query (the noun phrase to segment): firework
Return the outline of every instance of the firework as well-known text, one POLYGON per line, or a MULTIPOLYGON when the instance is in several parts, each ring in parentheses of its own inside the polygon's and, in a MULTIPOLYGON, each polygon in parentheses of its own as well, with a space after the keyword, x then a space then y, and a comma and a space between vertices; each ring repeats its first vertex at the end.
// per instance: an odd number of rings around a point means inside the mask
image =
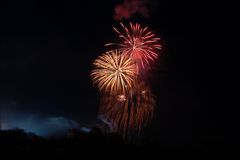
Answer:
POLYGON ((130 56, 121 54, 120 53, 119 51, 115 50, 116 51, 111 51, 104 54, 98 57, 93 63, 94 69, 91 73, 91 76, 94 83, 98 85, 100 91, 105 93, 117 95, 115 94, 124 94, 134 86, 136 77, 136 65, 135 63, 130 56))
POLYGON ((109 43, 104 46, 118 46, 117 50, 118 49, 122 51, 124 53, 131 55, 131 56, 137 63, 137 67, 140 68, 144 68, 149 65, 151 61, 153 61, 158 58, 158 52, 161 48, 161 46, 159 43, 160 38, 159 38, 151 31, 150 31, 148 27, 141 27, 141 25, 137 23, 135 24, 130 23, 130 27, 129 28, 120 23, 123 29, 123 31, 121 31, 113 27, 113 28, 118 35, 121 40, 119 43, 109 43))
POLYGON ((127 95, 123 95, 123 94, 115 96, 106 96, 102 98, 102 100, 100 108, 100 115, 106 117, 104 118, 109 120, 112 124, 112 126, 115 126, 114 130, 122 134, 123 136, 124 137, 129 136, 135 133, 140 133, 141 129, 147 125, 151 120, 153 116, 155 101, 150 89, 145 83, 141 82, 127 95))

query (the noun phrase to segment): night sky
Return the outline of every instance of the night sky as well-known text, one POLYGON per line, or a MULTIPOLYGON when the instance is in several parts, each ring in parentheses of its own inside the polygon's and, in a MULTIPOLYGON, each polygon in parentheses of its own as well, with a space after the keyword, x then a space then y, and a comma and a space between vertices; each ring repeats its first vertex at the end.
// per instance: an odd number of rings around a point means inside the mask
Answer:
MULTIPOLYGON (((113 18, 115 6, 124 1, 82 1, 59 1, 44 3, 40 1, 9 1, 1 5, 0 15, 1 19, 0 33, 1 75, 0 85, 1 89, 1 107, 3 116, 9 118, 2 123, 16 123, 17 118, 29 120, 37 117, 41 123, 45 119, 62 119, 66 124, 70 121, 80 126, 90 127, 98 124, 99 91, 93 87, 89 74, 92 68, 91 64, 97 56, 106 51, 104 44, 116 40, 116 35, 111 27, 120 25, 113 18)), ((148 0, 150 14, 149 18, 136 14, 124 22, 134 21, 148 26, 160 37, 163 49, 160 55, 160 59, 154 65, 149 79, 153 92, 157 98, 157 103, 155 115, 152 124, 144 131, 144 135, 172 143, 195 143, 209 139, 222 129, 215 118, 219 117, 213 114, 214 109, 210 104, 209 99, 211 98, 209 88, 211 86, 212 64, 210 60, 214 56, 211 49, 211 24, 214 16, 208 3, 171 0, 148 0)))

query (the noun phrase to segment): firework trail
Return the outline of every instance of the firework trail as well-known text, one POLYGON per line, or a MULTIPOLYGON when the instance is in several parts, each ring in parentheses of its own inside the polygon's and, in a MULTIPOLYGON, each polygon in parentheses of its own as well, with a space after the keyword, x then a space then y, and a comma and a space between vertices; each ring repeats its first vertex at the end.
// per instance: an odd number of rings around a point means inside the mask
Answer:
POLYGON ((107 95, 102 98, 100 109, 100 115, 105 117, 107 119, 115 126, 114 130, 117 132, 122 133, 120 134, 124 137, 128 137, 135 134, 135 133, 139 134, 143 127, 145 127, 151 120, 153 116, 155 101, 154 97, 151 92, 150 88, 144 82, 140 82, 135 88, 128 93, 128 95, 120 94, 121 95, 111 96, 107 95))
POLYGON ((113 28, 118 34, 120 39, 120 43, 109 43, 104 46, 116 47, 114 49, 98 57, 93 63, 94 68, 90 75, 94 84, 97 85, 101 94, 101 101, 99 114, 99 118, 103 120, 110 128, 110 130, 118 132, 125 138, 135 134, 139 134, 143 127, 149 124, 153 116, 155 104, 155 99, 148 85, 139 79, 142 79, 141 75, 145 73, 152 62, 156 60, 159 56, 158 52, 162 48, 159 43, 160 39, 151 31, 146 27, 142 27, 139 23, 134 24, 130 23, 130 25, 126 27, 121 23, 122 29, 121 31, 115 28, 113 28))
POLYGON ((148 27, 142 27, 139 23, 133 24, 131 22, 129 27, 124 26, 123 23, 120 23, 121 27, 122 27, 122 31, 119 30, 113 27, 114 31, 119 35, 120 41, 119 43, 108 43, 104 45, 107 46, 115 46, 125 54, 129 54, 137 63, 137 65, 138 69, 143 68, 143 69, 150 65, 150 62, 152 62, 158 58, 158 52, 161 48, 161 45, 159 44, 160 38, 159 38, 151 31, 150 31, 148 27))
POLYGON ((137 74, 136 69, 136 65, 130 56, 124 55, 122 53, 121 55, 119 51, 115 50, 116 51, 111 51, 104 54, 98 57, 93 63, 94 69, 91 73, 91 77, 93 81, 94 84, 97 84, 100 91, 112 95, 120 94, 124 94, 129 90, 135 85, 136 75, 137 74))

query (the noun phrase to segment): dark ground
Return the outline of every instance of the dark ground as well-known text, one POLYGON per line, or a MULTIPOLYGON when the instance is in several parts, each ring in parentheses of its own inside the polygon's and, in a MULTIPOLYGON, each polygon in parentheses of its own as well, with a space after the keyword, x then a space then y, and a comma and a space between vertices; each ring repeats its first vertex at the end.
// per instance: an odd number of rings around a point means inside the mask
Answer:
POLYGON ((52 138, 46 139, 38 136, 32 133, 27 133, 20 129, 0 131, 0 142, 1 155, 10 157, 15 156, 28 158, 29 157, 33 157, 37 158, 44 157, 65 158, 67 159, 71 157, 77 158, 96 159, 166 159, 214 159, 223 158, 222 156, 229 158, 234 156, 234 150, 229 146, 225 145, 220 142, 210 143, 199 145, 187 144, 189 145, 178 145, 169 147, 167 144, 156 139, 140 140, 124 140, 116 134, 112 133, 104 133, 97 127, 92 129, 90 133, 74 130, 70 130, 68 134, 61 138, 52 138))

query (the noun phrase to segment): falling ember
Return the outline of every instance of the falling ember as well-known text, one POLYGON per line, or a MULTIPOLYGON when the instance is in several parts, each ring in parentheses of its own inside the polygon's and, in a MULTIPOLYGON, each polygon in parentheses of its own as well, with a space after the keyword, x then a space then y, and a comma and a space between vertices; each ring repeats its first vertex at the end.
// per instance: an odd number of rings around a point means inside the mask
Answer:
POLYGON ((157 59, 159 55, 158 53, 161 48, 161 45, 159 44, 160 38, 159 38, 151 31, 150 31, 148 27, 141 27, 141 25, 137 23, 135 24, 130 23, 130 27, 127 27, 122 24, 124 23, 120 23, 123 29, 123 31, 121 31, 115 28, 113 28, 115 32, 119 35, 120 41, 119 43, 109 43, 104 45, 107 46, 117 46, 117 49, 121 50, 123 53, 131 55, 131 56, 137 63, 138 70, 140 68, 144 68, 149 65, 151 61, 153 61, 157 59))
POLYGON ((113 129, 123 135, 123 137, 127 137, 136 133, 140 133, 141 129, 147 125, 151 120, 152 119, 154 110, 155 102, 154 96, 152 94, 150 88, 144 83, 142 82, 137 84, 132 93, 128 92, 130 93, 127 97, 124 95, 120 95, 116 98, 117 97, 107 95, 102 98, 102 100, 100 108, 100 115, 104 115, 104 117, 108 119, 112 124, 112 125, 116 127, 113 129), (142 91, 144 91, 144 95, 143 93, 142 91))
POLYGON ((100 91, 113 95, 117 95, 118 93, 125 94, 128 90, 132 89, 135 84, 136 76, 137 72, 136 71, 136 65, 135 63, 130 56, 121 54, 120 53, 119 51, 115 50, 116 51, 111 51, 104 54, 98 57, 93 63, 94 69, 91 73, 91 77, 94 83, 98 85, 100 91))
POLYGON ((125 101, 126 99, 125 95, 121 94, 122 95, 118 95, 117 98, 118 101, 121 102, 125 101))

